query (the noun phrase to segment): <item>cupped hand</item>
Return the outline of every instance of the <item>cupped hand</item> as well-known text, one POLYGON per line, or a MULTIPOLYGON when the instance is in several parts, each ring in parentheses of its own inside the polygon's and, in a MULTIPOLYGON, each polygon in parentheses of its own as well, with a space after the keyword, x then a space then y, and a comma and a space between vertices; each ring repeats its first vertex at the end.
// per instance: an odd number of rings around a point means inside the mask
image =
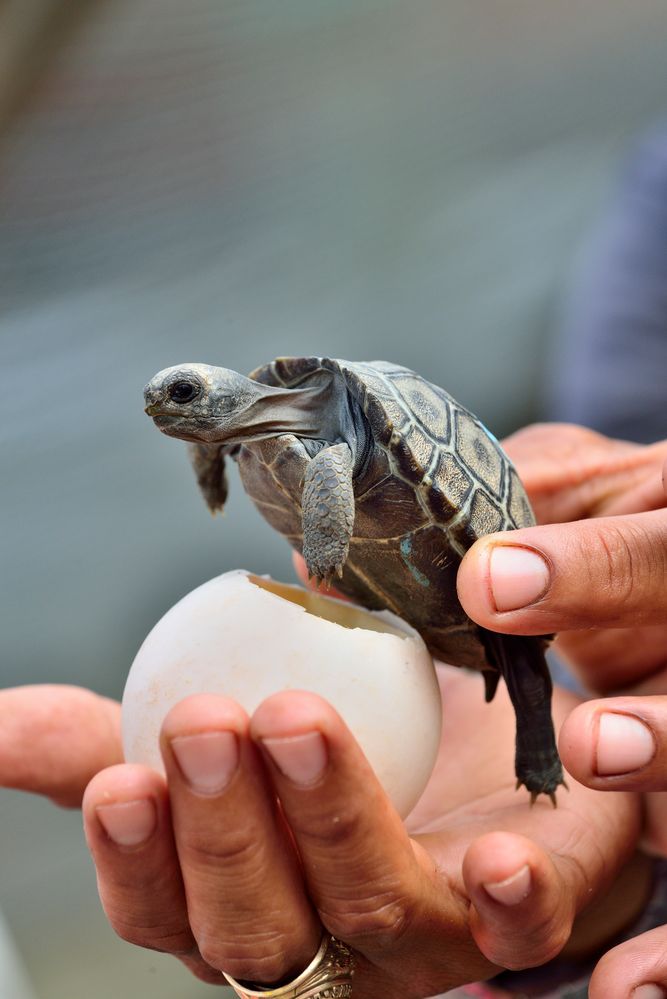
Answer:
MULTIPOLYGON (((222 983, 221 971, 264 984, 294 977, 308 962, 318 946, 322 927, 352 947, 358 960, 353 994, 360 999, 426 997, 493 973, 497 966, 516 968, 540 964, 554 956, 568 940, 577 912, 607 887, 631 851, 638 832, 638 811, 631 795, 599 795, 576 784, 554 810, 547 801, 531 806, 512 781, 513 714, 503 691, 492 705, 484 705, 480 678, 447 667, 441 671, 446 724, 437 766, 425 795, 405 826, 393 809, 344 723, 324 700, 302 691, 273 695, 249 718, 239 705, 219 696, 197 695, 178 704, 164 722, 161 741, 167 780, 143 766, 115 766, 95 776, 85 793, 84 818, 105 908, 113 926, 126 940, 177 954, 200 978, 222 983)), ((617 924, 596 927, 608 937, 629 917, 622 906, 605 907, 617 924)), ((568 693, 557 694, 557 711, 562 717, 575 703, 568 693)), ((639 908, 644 885, 636 898, 623 903, 639 908)))
POLYGON ((664 486, 667 440, 647 447, 608 439, 584 428, 555 424, 529 427, 504 442, 524 482, 540 526, 483 537, 466 554, 458 575, 458 594, 467 613, 480 624, 492 630, 516 634, 558 634, 558 648, 589 688, 604 693, 615 690, 667 690, 667 627, 664 596, 667 577, 667 499, 664 486))

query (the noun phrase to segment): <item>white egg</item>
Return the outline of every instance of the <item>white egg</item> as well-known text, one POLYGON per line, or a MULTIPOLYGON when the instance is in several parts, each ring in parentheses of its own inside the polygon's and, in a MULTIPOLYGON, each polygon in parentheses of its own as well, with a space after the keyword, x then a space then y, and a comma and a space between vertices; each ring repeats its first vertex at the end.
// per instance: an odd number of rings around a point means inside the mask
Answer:
POLYGON ((173 704, 194 693, 220 693, 236 699, 250 714, 269 694, 290 689, 310 690, 324 697, 344 718, 399 813, 404 817, 417 802, 431 774, 440 741, 441 715, 440 693, 432 660, 419 634, 389 612, 372 613, 353 605, 238 570, 216 577, 188 594, 167 612, 148 635, 131 666, 123 697, 123 740, 126 759, 163 770, 158 743, 160 725, 173 704))

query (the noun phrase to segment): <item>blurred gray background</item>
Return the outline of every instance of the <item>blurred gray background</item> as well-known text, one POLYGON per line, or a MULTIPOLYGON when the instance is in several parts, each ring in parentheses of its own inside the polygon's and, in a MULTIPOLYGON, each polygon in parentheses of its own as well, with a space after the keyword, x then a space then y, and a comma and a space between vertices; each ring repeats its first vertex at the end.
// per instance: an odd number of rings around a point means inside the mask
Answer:
MULTIPOLYGON (((162 438, 142 412, 141 387, 156 370, 179 361, 199 360, 245 370, 282 353, 401 361, 446 387, 501 435, 539 415, 559 305, 578 247, 601 212, 629 143, 667 109, 667 11, 663 0, 539 3, 530 0, 280 0, 6 0, 0 8, 0 433, 2 441, 2 685, 48 681, 82 684, 118 698, 133 654, 156 619, 187 590, 225 569, 241 566, 291 579, 289 552, 244 499, 235 474, 227 516, 213 521, 203 507, 179 443, 162 438)), ((101 915, 78 816, 15 792, 0 794, 0 906, 36 999, 186 999, 215 994, 169 960, 117 942, 101 915)), ((15 968, 14 985, 0 985, 2 999, 29 993, 15 968)))

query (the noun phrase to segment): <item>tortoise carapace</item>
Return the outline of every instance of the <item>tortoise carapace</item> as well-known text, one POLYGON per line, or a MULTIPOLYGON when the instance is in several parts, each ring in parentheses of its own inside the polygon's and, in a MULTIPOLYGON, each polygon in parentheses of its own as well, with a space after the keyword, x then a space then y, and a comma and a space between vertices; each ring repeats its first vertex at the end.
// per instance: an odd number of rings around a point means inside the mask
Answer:
POLYGON ((504 676, 517 718, 515 773, 533 797, 543 792, 552 798, 563 777, 551 717, 551 681, 544 654, 545 638, 501 635, 479 627, 467 617, 457 598, 456 573, 465 551, 483 534, 533 525, 534 517, 518 475, 496 440, 475 417, 441 389, 406 368, 382 361, 366 363, 312 357, 276 359, 245 377, 231 370, 202 364, 183 364, 160 371, 145 388, 146 411, 162 432, 190 442, 190 453, 200 488, 211 511, 221 510, 226 498, 225 455, 237 460, 243 485, 262 515, 303 555, 310 575, 335 584, 338 590, 371 609, 390 609, 418 630, 434 655, 447 662, 484 671, 487 701, 493 697, 500 676, 504 676))

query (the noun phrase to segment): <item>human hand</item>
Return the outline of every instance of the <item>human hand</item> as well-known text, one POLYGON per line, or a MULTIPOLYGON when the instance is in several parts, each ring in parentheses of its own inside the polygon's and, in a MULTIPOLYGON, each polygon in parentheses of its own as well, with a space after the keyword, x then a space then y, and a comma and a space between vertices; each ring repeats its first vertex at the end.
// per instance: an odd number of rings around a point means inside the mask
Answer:
POLYGON ((483 537, 466 554, 458 575, 459 596, 467 614, 487 629, 515 634, 558 634, 557 648, 590 689, 602 692, 634 689, 642 692, 667 690, 664 582, 667 572, 667 515, 663 476, 667 454, 667 440, 647 447, 612 440, 579 427, 553 424, 532 426, 503 442, 522 477, 541 526, 483 537))
MULTIPOLYGON (((424 997, 493 973, 497 965, 513 968, 539 964, 554 956, 567 940, 576 914, 598 892, 603 892, 633 847, 639 824, 633 797, 598 795, 577 785, 560 798, 558 810, 539 802, 532 809, 512 785, 513 714, 504 690, 491 705, 484 705, 479 678, 448 667, 440 671, 447 720, 437 767, 425 795, 408 822, 409 833, 392 808, 351 735, 331 707, 315 695, 292 691, 270 697, 251 717, 227 698, 199 695, 179 703, 164 721, 161 742, 167 780, 141 766, 115 766, 95 776, 85 794, 84 817, 105 908, 113 926, 126 940, 177 954, 200 978, 222 984, 221 968, 235 977, 268 982, 298 974, 316 951, 322 927, 351 946, 357 956, 354 999, 424 997)), ((555 709, 561 717, 573 706, 574 698, 559 691, 555 709)), ((628 920, 627 910, 605 906, 613 919, 628 920)), ((609 937, 618 926, 597 927, 609 937)))
POLYGON ((120 704, 79 687, 60 685, 28 685, 0 691, 0 786, 38 793, 65 807, 79 807, 87 784, 95 773, 123 759, 120 730, 120 704))
MULTIPOLYGON (((667 696, 637 697, 623 696, 588 702, 577 707, 566 720, 560 732, 559 749, 564 765, 577 780, 595 789, 615 791, 620 789, 645 792, 648 800, 644 844, 652 852, 667 854, 667 719, 667 696)), ((592 999, 656 999, 667 994, 667 926, 663 926, 623 943, 609 951, 599 963, 591 980, 589 994, 592 999), (641 985, 647 988, 646 995, 641 990, 641 985)), ((667 901, 663 890, 662 902, 663 912, 667 901)))
MULTIPOLYGON (((592 690, 642 693, 667 691, 665 602, 664 585, 667 572, 667 517, 664 486, 666 441, 647 447, 609 441, 578 427, 535 427, 511 438, 506 444, 518 466, 541 522, 596 517, 516 532, 510 539, 528 551, 546 556, 547 572, 525 559, 512 569, 506 550, 493 557, 494 545, 509 541, 500 535, 483 539, 466 555, 459 578, 459 594, 468 613, 486 627, 517 633, 560 632, 558 646, 592 690), (497 594, 491 574, 492 560, 507 590, 497 594)), ((558 747, 565 767, 579 781, 596 789, 645 791, 646 795, 644 843, 652 851, 667 853, 667 781, 664 776, 667 759, 667 697, 624 697, 584 703, 564 723, 558 747)), ((611 950, 599 964, 590 983, 590 999, 625 999, 642 986, 648 990, 642 999, 652 999, 667 994, 667 965, 667 926, 642 935, 611 950)))

